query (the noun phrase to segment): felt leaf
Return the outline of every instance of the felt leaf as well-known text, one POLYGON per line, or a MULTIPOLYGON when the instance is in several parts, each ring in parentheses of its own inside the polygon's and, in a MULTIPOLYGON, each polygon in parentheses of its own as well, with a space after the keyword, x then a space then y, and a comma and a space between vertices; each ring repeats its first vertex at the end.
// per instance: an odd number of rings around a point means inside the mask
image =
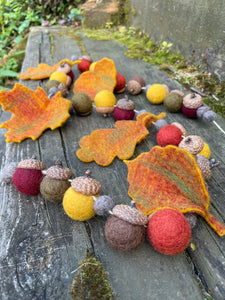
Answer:
POLYGON ((88 94, 91 98, 93 101, 95 96, 99 91, 103 90, 107 90, 113 92, 114 88, 116 85, 116 69, 113 60, 107 58, 103 58, 102 60, 95 62, 95 66, 93 71, 87 71, 82 73, 79 78, 75 81, 73 90, 74 94, 79 93, 79 92, 88 94))
POLYGON ((183 149, 170 145, 162 148, 158 146, 154 147, 150 152, 142 154, 132 161, 125 161, 128 168, 128 175, 127 179, 130 184, 128 194, 134 201, 139 209, 147 215, 152 213, 157 210, 164 208, 173 208, 183 213, 196 213, 202 216, 219 235, 225 235, 225 226, 218 221, 214 216, 209 213, 210 198, 206 188, 205 183, 195 159, 190 153, 183 149))
POLYGON ((76 153, 79 159, 84 162, 89 162, 94 161, 98 164, 104 166, 110 165, 116 156, 121 160, 128 159, 132 156, 135 150, 136 144, 141 142, 149 133, 147 129, 151 124, 161 118, 165 117, 166 113, 161 113, 160 115, 156 116, 150 113, 143 113, 138 116, 136 121, 134 120, 126 120, 118 121, 114 124, 116 128, 94 130, 90 136, 85 136, 80 140, 79 144, 81 148, 76 153))
POLYGON ((50 77, 51 74, 57 70, 60 65, 64 62, 68 63, 71 67, 73 65, 81 62, 80 60, 74 61, 73 62, 68 59, 65 59, 61 61, 53 66, 49 66, 48 64, 42 63, 37 66, 39 67, 32 67, 28 68, 25 72, 19 74, 18 77, 23 80, 30 79, 35 80, 44 79, 50 77))
POLYGON ((48 128, 54 129, 62 125, 67 120, 70 115, 68 112, 71 103, 69 100, 62 98, 60 92, 49 100, 44 90, 39 86, 36 91, 34 91, 20 84, 16 83, 12 91, 0 91, 0 103, 4 111, 10 111, 14 116, 9 120, 0 125, 0 128, 5 128, 9 129, 5 136, 7 137, 6 142, 20 142, 26 138, 31 138, 34 140, 38 138, 42 133, 42 132, 48 128))

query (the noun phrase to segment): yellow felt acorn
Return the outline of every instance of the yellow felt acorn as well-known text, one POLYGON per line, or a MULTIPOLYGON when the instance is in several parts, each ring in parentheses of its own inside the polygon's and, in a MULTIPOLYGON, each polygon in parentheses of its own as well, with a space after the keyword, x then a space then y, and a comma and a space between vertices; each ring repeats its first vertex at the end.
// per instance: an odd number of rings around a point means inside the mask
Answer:
POLYGON ((96 108, 96 112, 101 113, 102 113, 104 117, 108 116, 108 114, 113 112, 114 111, 114 107, 116 103, 116 98, 112 91, 105 90, 101 90, 101 91, 97 93, 94 99, 94 101, 96 108))
POLYGON ((147 89, 146 96, 149 101, 153 104, 161 104, 166 96, 167 96, 167 92, 165 86, 161 84, 153 84, 147 89))
POLYGON ((63 200, 63 207, 67 215, 74 220, 83 221, 90 219, 95 216, 95 212, 93 207, 94 203, 93 196, 98 197, 101 189, 101 185, 98 181, 91 177, 91 173, 90 170, 87 170, 84 176, 77 177, 71 181, 71 187, 65 192, 63 200))

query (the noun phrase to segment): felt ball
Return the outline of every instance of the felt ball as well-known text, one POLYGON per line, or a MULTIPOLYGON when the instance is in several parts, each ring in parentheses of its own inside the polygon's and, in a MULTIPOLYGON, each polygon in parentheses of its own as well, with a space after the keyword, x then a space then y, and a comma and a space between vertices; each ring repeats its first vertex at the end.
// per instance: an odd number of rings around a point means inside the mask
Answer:
POLYGON ((166 120, 164 119, 161 119, 157 120, 155 123, 154 121, 154 126, 157 131, 158 131, 165 126, 168 125, 166 120))
POLYGON ((166 96, 167 95, 166 88, 161 84, 152 84, 148 89, 146 95, 147 99, 153 104, 161 104, 166 96))
POLYGON ((29 169, 18 168, 15 172, 12 179, 15 187, 16 187, 17 190, 26 195, 37 195, 40 191, 40 185, 43 178, 43 175, 41 170, 29 169))
POLYGON ((60 90, 56 87, 51 87, 48 92, 48 98, 50 99, 60 90))
POLYGON ((61 180, 49 178, 48 176, 45 176, 41 182, 40 187, 40 192, 43 197, 44 198, 49 201, 56 203, 61 203, 63 199, 63 197, 66 191, 70 186, 70 182, 67 180, 61 180))
POLYGON ((5 166, 2 170, 0 174, 0 182, 9 183, 11 182, 14 174, 17 168, 17 164, 19 163, 13 162, 10 163, 6 165, 5 166))
POLYGON ((113 112, 113 116, 116 121, 119 120, 133 120, 135 115, 135 114, 134 110, 127 110, 121 109, 117 107, 115 107, 113 112))
POLYGON ((94 71, 95 66, 97 62, 98 61, 91 63, 90 68, 89 66, 89 71, 94 71))
POLYGON ((159 146, 163 147, 167 145, 171 145, 178 146, 179 144, 182 140, 182 133, 180 129, 177 126, 173 125, 166 125, 158 131, 157 136, 157 142, 159 145, 159 146))
MULTIPOLYGON (((83 221, 87 220, 93 217, 94 217, 95 213, 94 208, 93 210, 94 201, 93 197, 76 192, 71 186, 65 193, 63 199, 63 207, 67 215, 74 220, 83 221)), ((98 197, 98 194, 93 196, 98 197)))
POLYGON ((193 213, 185 213, 184 215, 188 221, 190 225, 191 229, 192 229, 196 226, 197 222, 197 215, 193 213))
POLYGON ((214 111, 210 110, 206 112, 205 112, 202 117, 203 121, 210 123, 211 122, 215 121, 217 117, 217 115, 214 111))
POLYGON ((164 99, 163 103, 166 109, 170 112, 175 113, 180 111, 182 106, 183 100, 183 98, 179 95, 175 93, 169 93, 164 99))
POLYGON ((63 83, 66 84, 67 80, 67 76, 64 72, 58 71, 56 71, 52 73, 49 79, 51 80, 55 80, 63 83))
POLYGON ((78 70, 82 73, 89 70, 91 63, 91 62, 83 58, 82 58, 80 63, 77 64, 77 66, 78 70))
POLYGON ((127 222, 114 216, 110 216, 106 222, 105 227, 105 236, 107 241, 112 248, 118 251, 124 252, 128 252, 133 250, 140 246, 142 242, 143 242, 145 237, 146 231, 145 227, 141 225, 135 225, 127 222))
POLYGON ((204 142, 202 150, 197 154, 205 156, 208 160, 210 157, 211 153, 210 148, 208 144, 204 142))
POLYGON ((187 220, 182 213, 176 210, 167 208, 169 209, 161 209, 153 213, 150 217, 147 230, 147 235, 150 242, 154 248, 161 253, 168 255, 176 255, 184 251, 188 246, 190 242, 191 236, 191 228, 187 220))
POLYGON ((198 165, 199 169, 200 167, 201 173, 202 175, 205 180, 209 180, 211 178, 212 174, 212 170, 210 164, 210 162, 205 156, 197 154, 196 157, 196 161, 198 165))
POLYGON ((197 116, 197 109, 192 109, 188 108, 183 105, 182 106, 182 112, 186 117, 191 118, 196 118, 197 116))
POLYGON ((99 92, 98 92, 95 97, 94 100, 96 107, 111 107, 115 105, 116 103, 116 99, 115 95, 111 92, 107 90, 103 90, 99 92))
POLYGON ((75 77, 73 71, 71 70, 66 74, 71 78, 71 82, 73 82, 75 77))
POLYGON ((209 107, 205 105, 202 106, 197 109, 197 110, 196 114, 198 118, 202 118, 203 114, 207 112, 209 109, 209 107))
POLYGON ((55 80, 48 80, 45 87, 47 92, 49 92, 50 88, 54 87, 57 88, 59 87, 57 86, 61 83, 59 81, 55 80))
POLYGON ((72 100, 71 100, 73 108, 74 108, 78 115, 82 116, 86 116, 90 114, 92 110, 93 106, 92 107, 92 102, 91 98, 88 94, 82 93, 78 93, 74 95, 73 94, 72 100))
POLYGON ((116 85, 114 89, 115 94, 116 93, 120 93, 124 92, 126 84, 126 80, 124 76, 122 74, 118 73, 116 75, 116 85))
POLYGON ((100 216, 108 215, 110 210, 112 209, 115 204, 113 200, 110 196, 104 195, 97 197, 93 197, 94 199, 94 203, 93 207, 96 214, 100 216))
POLYGON ((183 125, 178 122, 175 122, 171 123, 171 125, 175 125, 176 126, 181 130, 183 137, 186 137, 187 136, 187 132, 183 125))

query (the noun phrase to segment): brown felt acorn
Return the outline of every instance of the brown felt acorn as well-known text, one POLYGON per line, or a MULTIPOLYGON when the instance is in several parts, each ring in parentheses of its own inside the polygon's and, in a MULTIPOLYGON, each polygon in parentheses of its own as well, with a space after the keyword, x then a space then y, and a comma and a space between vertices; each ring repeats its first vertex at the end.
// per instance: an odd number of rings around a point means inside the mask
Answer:
POLYGON ((78 93, 74 95, 73 94, 72 101, 72 105, 74 109, 79 116, 87 116, 91 114, 93 107, 91 98, 88 94, 82 93, 78 93))
POLYGON ((19 163, 15 172, 12 179, 13 183, 17 190, 26 195, 37 195, 40 191, 40 185, 43 178, 43 174, 42 172, 46 167, 44 163, 38 160, 37 160, 35 156, 34 156, 30 159, 26 159, 20 162, 19 163))
POLYGON ((106 222, 105 227, 105 236, 107 241, 112 248, 118 251, 124 252, 128 252, 133 250, 140 246, 144 239, 146 234, 146 230, 145 226, 147 225, 148 221, 148 217, 140 211, 133 207, 126 205, 117 205, 113 208, 112 212, 112 216, 110 216, 106 222))
POLYGON ((137 95, 137 94, 141 93, 142 89, 145 85, 145 81, 142 76, 136 75, 131 78, 127 84, 127 89, 129 93, 133 95, 137 95))
POLYGON ((93 195, 96 199, 99 195, 101 189, 101 185, 98 181, 91 177, 91 173, 90 170, 87 170, 84 176, 77 177, 71 181, 71 186, 65 193, 63 199, 63 207, 67 215, 74 220, 83 221, 87 220, 95 216, 95 212, 93 207, 94 203, 93 195))
POLYGON ((202 175, 205 180, 209 180, 211 178, 212 174, 212 168, 216 167, 220 165, 220 162, 215 160, 215 159, 208 160, 205 156, 198 154, 196 156, 196 161, 201 171, 202 175))
POLYGON ((73 172, 68 168, 63 166, 62 162, 58 159, 53 167, 52 165, 49 169, 48 168, 45 174, 46 175, 43 179, 40 186, 40 192, 43 197, 47 200, 56 203, 61 203, 63 199, 64 194, 69 187, 70 187, 70 183, 68 180, 73 176, 73 172))
POLYGON ((186 137, 179 143, 178 147, 184 149, 190 153, 194 155, 195 155, 202 151, 202 150, 204 146, 204 142, 200 136, 194 135, 190 135, 186 137))
POLYGON ((164 98, 163 103, 164 105, 169 112, 175 113, 180 111, 182 106, 183 100, 183 99, 179 94, 175 93, 170 93, 164 98))
POLYGON ((203 101, 201 96, 199 94, 193 93, 191 94, 186 95, 183 99, 182 111, 184 115, 190 118, 196 118, 197 116, 197 112, 198 108, 202 106, 203 105, 203 101))
POLYGON ((135 106, 135 105, 133 101, 128 99, 128 97, 126 94, 125 97, 117 101, 116 105, 113 112, 113 116, 115 120, 133 120, 135 115, 135 110, 134 112, 135 106))

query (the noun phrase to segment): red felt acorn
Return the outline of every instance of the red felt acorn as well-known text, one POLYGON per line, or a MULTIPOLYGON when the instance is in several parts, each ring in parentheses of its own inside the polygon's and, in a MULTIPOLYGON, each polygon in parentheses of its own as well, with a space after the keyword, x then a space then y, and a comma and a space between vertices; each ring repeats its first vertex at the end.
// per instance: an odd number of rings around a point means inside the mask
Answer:
POLYGON ((182 140, 182 136, 183 134, 181 130, 175 125, 174 125, 170 124, 172 125, 167 125, 163 127, 158 131, 157 136, 157 142, 159 146, 163 147, 169 145, 171 145, 178 146, 179 144, 182 140))
POLYGON ((203 101, 201 96, 199 94, 193 93, 191 94, 186 95, 183 99, 182 111, 185 116, 189 118, 196 118, 197 116, 197 109, 203 105, 203 101))
POLYGON ((150 217, 148 225, 147 234, 149 240, 153 247, 158 251, 164 254, 169 255, 176 255, 184 251, 188 246, 190 242, 191 236, 191 229, 190 225, 188 221, 183 214, 176 210, 167 208, 169 209, 161 209, 153 213, 150 217))
POLYGON ((92 62, 92 60, 90 56, 82 56, 81 61, 78 65, 77 63, 77 66, 78 70, 82 73, 89 70, 90 66, 92 62))
POLYGON ((133 120, 135 113, 134 108, 135 110, 135 105, 133 101, 128 99, 128 97, 126 94, 125 97, 122 99, 118 100, 118 101, 115 107, 113 112, 113 116, 115 120, 133 120))
POLYGON ((118 73, 116 75, 116 85, 114 89, 114 92, 117 93, 123 93, 125 90, 126 84, 126 80, 124 76, 122 74, 118 73))
POLYGON ((37 195, 40 191, 40 185, 43 178, 43 175, 42 170, 46 168, 45 164, 37 159, 34 155, 31 159, 26 159, 22 161, 18 164, 17 169, 14 174, 12 179, 15 186, 17 190, 26 195, 37 195))

